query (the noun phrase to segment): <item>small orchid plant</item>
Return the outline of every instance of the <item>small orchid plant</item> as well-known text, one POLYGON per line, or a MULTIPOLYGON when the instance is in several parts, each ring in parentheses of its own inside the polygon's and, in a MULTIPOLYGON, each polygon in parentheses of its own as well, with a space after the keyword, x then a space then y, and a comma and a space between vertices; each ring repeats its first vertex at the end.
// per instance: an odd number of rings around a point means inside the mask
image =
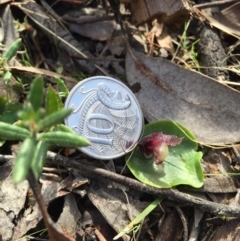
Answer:
POLYGON ((162 164, 166 157, 168 156, 169 152, 168 146, 174 146, 179 145, 182 141, 183 138, 180 138, 176 136, 163 134, 162 132, 158 132, 146 136, 141 139, 139 143, 139 146, 141 151, 144 155, 147 158, 151 158, 154 154, 154 157, 156 165, 158 165, 162 164))

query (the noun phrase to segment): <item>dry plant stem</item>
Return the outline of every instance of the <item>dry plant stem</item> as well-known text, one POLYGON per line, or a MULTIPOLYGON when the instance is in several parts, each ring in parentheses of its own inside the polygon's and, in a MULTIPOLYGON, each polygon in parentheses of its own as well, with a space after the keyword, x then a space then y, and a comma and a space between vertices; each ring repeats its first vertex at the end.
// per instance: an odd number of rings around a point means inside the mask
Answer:
POLYGON ((202 210, 216 215, 223 215, 233 217, 240 217, 240 207, 235 205, 231 205, 220 204, 209 201, 204 200, 185 193, 183 193, 175 189, 161 189, 148 186, 136 180, 108 171, 104 169, 100 168, 87 164, 87 160, 77 160, 58 155, 52 152, 48 152, 47 159, 48 162, 64 166, 68 168, 72 168, 77 169, 83 176, 100 179, 100 177, 105 178, 110 180, 140 191, 148 193, 153 195, 158 196, 184 204, 197 207, 202 210))
POLYGON ((197 241, 198 239, 198 238, 200 231, 200 225, 199 225, 196 227, 194 227, 194 222, 193 224, 192 231, 191 231, 188 241, 197 241))
POLYGON ((238 163, 240 163, 240 155, 237 149, 235 148, 237 147, 232 147, 233 152, 235 156, 238 163))
POLYGON ((49 239, 52 241, 75 241, 75 240, 69 237, 68 237, 64 234, 59 232, 53 227, 53 223, 48 213, 45 205, 44 202, 39 185, 32 171, 30 169, 27 179, 32 190, 35 198, 38 204, 42 214, 44 222, 45 225, 48 230, 49 239))
POLYGON ((49 70, 49 68, 47 64, 43 53, 42 52, 38 42, 34 36, 32 35, 31 34, 31 38, 38 53, 40 57, 41 62, 44 64, 45 69, 49 70))
POLYGON ((176 206, 175 208, 180 217, 181 221, 182 221, 184 234, 183 235, 183 241, 187 241, 188 239, 188 227, 186 218, 183 212, 180 207, 176 206))
POLYGON ((216 229, 213 225, 211 226, 210 227, 205 235, 201 240, 202 241, 208 241, 211 240, 209 241, 213 240, 214 235, 215 237, 216 231, 215 233, 216 229))
POLYGON ((97 237, 99 241, 107 241, 100 231, 97 229, 96 228, 94 232, 97 237))
POLYGON ((66 80, 73 83, 77 83, 79 82, 75 79, 68 76, 65 76, 61 74, 44 69, 36 68, 37 67, 19 66, 12 66, 14 67, 9 67, 9 69, 17 71, 27 72, 30 73, 42 75, 55 78, 55 77, 62 78, 65 80, 66 80))
POLYGON ((194 7, 200 9, 213 7, 226 4, 231 3, 237 2, 240 0, 225 0, 221 1, 210 2, 199 4, 194 5, 194 7))

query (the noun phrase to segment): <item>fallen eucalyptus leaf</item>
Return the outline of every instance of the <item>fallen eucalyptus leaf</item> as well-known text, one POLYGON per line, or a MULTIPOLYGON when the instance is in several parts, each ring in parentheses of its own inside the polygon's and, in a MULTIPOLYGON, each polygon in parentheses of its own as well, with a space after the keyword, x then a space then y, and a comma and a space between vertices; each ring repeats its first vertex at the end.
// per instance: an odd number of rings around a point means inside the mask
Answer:
POLYGON ((196 72, 184 69, 166 60, 159 58, 150 57, 132 50, 128 50, 126 57, 126 67, 127 79, 130 86, 136 86, 140 84, 140 90, 135 94, 142 107, 145 118, 150 122, 163 119, 168 119, 179 122, 184 125, 192 131, 199 142, 211 144, 226 144, 240 141, 240 130, 239 126, 240 114, 240 110, 239 106, 240 100, 240 92, 233 89, 214 80, 196 72))
POLYGON ((130 2, 130 6, 135 20, 136 20, 138 24, 145 22, 154 17, 155 17, 161 20, 161 22, 173 23, 177 24, 182 22, 187 19, 189 15, 187 9, 186 10, 182 1, 170 0, 159 1, 153 0, 147 0, 149 1, 141 0, 135 0, 130 2))
MULTIPOLYGON (((97 21, 92 23, 78 24, 73 23, 69 25, 69 29, 73 32, 77 33, 85 37, 87 37, 91 39, 101 41, 105 41, 111 37, 114 31, 114 28, 116 28, 116 24, 112 21, 103 21, 101 22, 97 21)), ((94 16, 93 19, 95 18, 94 16)))

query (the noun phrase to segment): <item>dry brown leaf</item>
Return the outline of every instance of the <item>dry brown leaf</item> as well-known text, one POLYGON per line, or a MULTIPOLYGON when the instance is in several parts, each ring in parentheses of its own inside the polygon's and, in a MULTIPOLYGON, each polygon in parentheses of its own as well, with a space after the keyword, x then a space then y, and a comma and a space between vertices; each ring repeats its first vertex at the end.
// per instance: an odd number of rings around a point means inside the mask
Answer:
POLYGON ((153 28, 152 28, 151 32, 154 32, 155 34, 156 39, 160 48, 163 48, 171 52, 172 53, 174 53, 174 47, 172 41, 172 39, 163 23, 159 23, 156 19, 152 24, 153 24, 153 28))
POLYGON ((0 230, 0 240, 3 241, 8 241, 12 240, 13 231, 14 227, 13 220, 11 217, 9 217, 8 213, 1 209, 0 210, 0 223, 1 221, 0 230))
POLYGON ((58 220, 56 225, 58 226, 60 230, 64 231, 63 232, 71 237, 76 238, 77 222, 81 215, 79 211, 75 200, 73 194, 68 194, 70 195, 65 196, 65 198, 63 210, 58 220))
POLYGON ((235 3, 229 7, 224 9, 217 14, 213 16, 211 16, 207 15, 204 11, 201 11, 195 8, 192 8, 193 12, 199 17, 203 20, 203 19, 207 20, 210 24, 211 25, 229 34, 234 36, 239 39, 240 39, 240 23, 239 25, 240 19, 240 3, 235 3))
POLYGON ((24 181, 16 185, 13 183, 11 174, 12 170, 12 161, 9 162, 1 166, 0 171, 0 184, 1 182, 0 191, 0 240, 4 241, 8 241, 12 240, 15 226, 14 224, 18 221, 19 216, 21 216, 21 212, 24 208, 24 205, 26 201, 27 192, 29 187, 28 182, 24 181))
POLYGON ((118 34, 120 35, 114 36, 111 38, 107 40, 107 45, 106 49, 109 49, 112 54, 112 55, 121 56, 125 50, 126 41, 126 37, 122 34, 118 34))
POLYGON ((0 205, 0 209, 3 210, 8 213, 12 212, 12 216, 13 216, 17 217, 19 213, 24 206, 24 204, 26 200, 26 196, 28 188, 28 185, 26 181, 19 183, 21 184, 15 185, 12 181, 12 176, 8 176, 10 177, 5 181, 1 187, 0 192, 0 201, 1 199, 0 205))
POLYGON ((233 218, 229 220, 223 225, 216 230, 216 233, 213 238, 213 241, 222 241, 220 240, 229 241, 238 241, 240 236, 240 229, 239 218, 233 218))
POLYGON ((182 22, 188 18, 188 12, 184 7, 182 1, 178 0, 160 0, 162 1, 156 0, 147 0, 149 1, 141 0, 134 0, 136 1, 131 1, 131 5, 132 13, 135 19, 137 20, 138 24, 142 23, 154 18, 158 18, 161 22, 175 23, 174 24, 182 22))
POLYGON ((83 24, 78 24, 72 23, 69 25, 69 29, 73 32, 77 33, 83 36, 90 38, 94 40, 105 41, 111 37, 114 31, 116 23, 115 25, 114 21, 100 21, 98 22, 89 23, 83 24))
MULTIPOLYGON (((107 181, 106 185, 101 183, 92 183, 88 191, 88 196, 91 201, 97 208, 110 225, 118 232, 122 231, 129 223, 129 222, 138 216, 143 210, 145 208, 150 204, 146 202, 140 202, 133 193, 126 192, 122 189, 116 188, 117 187, 111 188, 112 183, 107 181)), ((122 237, 124 241, 130 241, 129 236, 125 234, 122 237)))
POLYGON ((29 230, 34 228, 38 225, 42 218, 42 216, 38 206, 36 202, 34 206, 30 206, 22 212, 18 219, 16 224, 14 228, 14 232, 13 236, 11 240, 16 240, 21 239, 21 241, 22 241, 21 237, 23 237, 29 230))
MULTIPOLYGON (((238 241, 240 236, 240 225, 239 218, 234 218, 227 218, 227 222, 225 222, 216 230, 216 234, 214 236, 213 241, 218 241, 222 240, 227 241, 238 241)), ((229 206, 239 206, 240 202, 240 193, 239 188, 238 190, 235 197, 229 204, 229 206)))
POLYGON ((195 134, 199 142, 211 144, 222 144, 240 142, 240 131, 239 127, 240 113, 239 102, 240 104, 240 92, 237 91, 199 73, 184 69, 166 60, 159 58, 148 57, 132 50, 126 54, 126 72, 129 85, 140 85, 140 89, 136 94, 144 113, 145 118, 150 122, 163 119, 168 119, 179 122, 186 126, 195 134))
POLYGON ((171 212, 166 213, 164 218, 161 223, 161 227, 160 231, 158 231, 156 236, 156 240, 173 241, 178 241, 183 240, 183 230, 181 220, 179 216, 179 215, 175 209, 172 209, 171 212), (171 232, 170 230, 175 230, 171 232))
POLYGON ((174 53, 174 47, 173 45, 171 36, 169 35, 166 29, 164 29, 161 35, 156 38, 159 45, 159 47, 163 48, 171 52, 172 53, 174 53))
POLYGON ((69 192, 70 191, 62 190, 62 186, 60 182, 53 181, 51 180, 47 180, 47 178, 44 178, 43 174, 40 179, 40 183, 42 184, 41 190, 45 205, 48 206, 50 202, 56 199, 57 198, 67 195, 69 192))
POLYGON ((28 182, 32 190, 34 196, 39 206, 39 208, 41 211, 44 223, 47 229, 49 238, 50 241, 75 241, 75 239, 62 232, 58 229, 56 225, 52 220, 49 215, 41 193, 40 187, 38 182, 35 178, 33 173, 30 169, 30 171, 28 175, 28 182))

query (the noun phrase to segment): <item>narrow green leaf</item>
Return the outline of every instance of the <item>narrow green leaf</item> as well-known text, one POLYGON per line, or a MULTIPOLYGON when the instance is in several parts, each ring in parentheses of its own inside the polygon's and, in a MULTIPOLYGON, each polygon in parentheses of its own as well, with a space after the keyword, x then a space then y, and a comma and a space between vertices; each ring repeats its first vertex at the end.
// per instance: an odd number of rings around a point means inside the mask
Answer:
POLYGON ((46 95, 46 104, 45 109, 46 107, 46 116, 51 114, 63 108, 63 105, 60 98, 54 89, 50 86, 51 87, 48 87, 46 95))
POLYGON ((26 138, 20 147, 18 152, 17 155, 16 160, 13 171, 13 181, 16 183, 18 183, 22 181, 27 177, 31 164, 34 154, 35 145, 36 143, 34 139, 32 138, 26 138))
POLYGON ((116 240, 123 236, 125 234, 129 232, 133 227, 135 225, 139 223, 156 208, 163 199, 161 198, 157 198, 146 208, 132 221, 116 236, 112 239, 115 240, 116 240))
POLYGON ((16 54, 21 45, 21 40, 20 38, 18 39, 10 46, 8 50, 4 53, 3 58, 6 58, 8 61, 12 59, 16 54))
POLYGON ((61 110, 54 112, 45 117, 45 118, 38 123, 39 127, 39 130, 43 130, 51 127, 62 122, 72 111, 72 109, 61 109, 61 110))
POLYGON ((5 140, 1 140, 0 138, 0 147, 4 145, 3 144, 7 141, 5 140))
POLYGON ((19 127, 14 125, 3 122, 0 122, 0 138, 6 140, 22 140, 30 136, 32 134, 29 131, 24 128, 19 127))
POLYGON ((75 134, 65 132, 57 131, 52 131, 54 132, 50 132, 41 134, 40 135, 39 139, 46 142, 50 145, 52 145, 64 147, 77 147, 75 148, 89 146, 90 144, 90 142, 85 138, 81 136, 79 136, 75 134))
POLYGON ((30 102, 34 110, 36 111, 40 108, 41 108, 43 101, 43 92, 44 82, 42 77, 41 76, 37 76, 33 81, 33 83, 31 85, 30 91, 27 98, 28 102, 30 102))
POLYGON ((4 115, 3 114, 7 106, 8 102, 7 98, 2 96, 0 96, 0 115, 4 115))
POLYGON ((59 124, 58 126, 57 124, 56 131, 68 132, 69 133, 76 134, 72 129, 67 126, 63 124, 59 124))
POLYGON ((22 104, 18 102, 16 103, 9 103, 9 101, 6 105, 3 113, 2 114, 1 112, 2 116, 0 116, 0 121, 3 122, 11 124, 14 123, 19 120, 18 113, 18 111, 22 110, 23 106, 22 104))
POLYGON ((4 73, 3 78, 3 82, 6 84, 8 84, 10 81, 12 77, 12 73, 9 71, 8 71, 4 73))
POLYGON ((66 97, 69 93, 69 91, 64 81, 59 78, 56 77, 55 80, 61 92, 63 92, 65 95, 66 97))
POLYGON ((39 141, 35 149, 35 151, 34 156, 32 161, 31 166, 32 169, 36 179, 38 179, 42 171, 46 158, 47 153, 49 146, 46 142, 42 141, 39 141))

